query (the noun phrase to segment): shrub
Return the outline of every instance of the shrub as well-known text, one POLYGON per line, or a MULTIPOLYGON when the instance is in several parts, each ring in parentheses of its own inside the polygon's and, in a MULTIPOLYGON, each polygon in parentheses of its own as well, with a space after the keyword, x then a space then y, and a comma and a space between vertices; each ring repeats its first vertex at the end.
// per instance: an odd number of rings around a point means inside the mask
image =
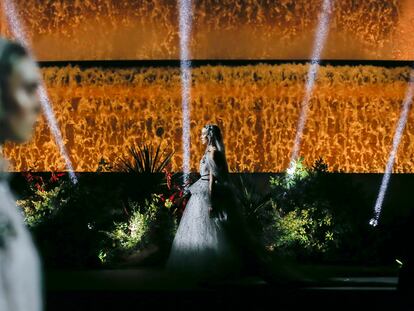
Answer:
POLYGON ((161 196, 157 194, 152 194, 151 199, 144 202, 146 206, 142 208, 135 202, 130 202, 132 212, 127 222, 116 222, 111 231, 103 231, 107 238, 107 240, 103 242, 103 246, 99 253, 100 260, 105 264, 114 264, 142 250, 151 244, 155 244, 162 250, 168 249, 168 247, 171 243, 176 230, 177 224, 170 211, 173 204, 169 199, 161 200, 161 196))
POLYGON ((72 184, 66 176, 53 183, 45 181, 45 173, 31 174, 29 192, 25 198, 16 202, 23 208, 26 223, 29 225, 45 263, 50 268, 91 268, 100 266, 98 255, 99 243, 102 239, 102 230, 108 230, 115 221, 120 221, 127 218, 127 211, 124 207, 121 197, 120 183, 117 176, 100 176, 100 178, 90 174, 84 174, 79 180, 77 184, 72 184))
POLYGON ((26 198, 16 201, 17 205, 23 210, 25 222, 29 228, 33 228, 39 225, 54 215, 63 202, 58 199, 58 198, 64 190, 66 186, 66 182, 62 177, 66 175, 65 173, 50 173, 50 177, 48 178, 47 174, 37 174, 29 172, 23 174, 29 186, 29 194, 26 198))
POLYGON ((253 235, 261 237, 263 235, 263 231, 266 226, 271 225, 273 221, 272 217, 272 213, 268 213, 271 208, 270 193, 263 193, 257 186, 253 178, 248 175, 243 174, 234 179, 234 187, 237 200, 240 204, 243 215, 253 235))
POLYGON ((169 165, 174 152, 161 151, 161 143, 154 149, 151 144, 144 144, 137 146, 134 145, 130 147, 128 156, 121 157, 118 164, 114 165, 122 172, 128 173, 129 177, 128 182, 123 184, 124 197, 128 197, 137 202, 142 203, 147 199, 151 199, 151 194, 163 192, 166 190, 162 183, 164 178, 163 172, 169 165))
POLYGON ((263 241, 269 249, 274 250, 281 251, 288 255, 298 257, 309 257, 307 258, 319 257, 333 248, 337 245, 335 238, 338 232, 332 211, 330 202, 321 188, 321 180, 327 172, 327 167, 320 158, 310 169, 303 164, 303 157, 291 164, 291 166, 284 174, 270 177, 271 195, 272 204, 270 209, 265 216, 269 219, 263 231, 263 241))
POLYGON ((286 213, 279 210, 274 206, 274 213, 273 224, 264 228, 264 241, 268 249, 273 250, 282 250, 287 255, 297 257, 306 256, 310 254, 314 255, 327 252, 334 241, 334 231, 332 215, 327 209, 323 209, 315 205, 311 205, 292 210, 286 213))
POLYGON ((162 158, 165 151, 161 152, 161 144, 159 144, 155 150, 150 144, 142 144, 144 145, 135 146, 135 145, 129 148, 129 155, 132 159, 125 158, 121 158, 121 162, 120 167, 121 171, 140 174, 145 173, 158 173, 162 172, 165 167, 169 164, 173 155, 173 152, 169 152, 162 158))

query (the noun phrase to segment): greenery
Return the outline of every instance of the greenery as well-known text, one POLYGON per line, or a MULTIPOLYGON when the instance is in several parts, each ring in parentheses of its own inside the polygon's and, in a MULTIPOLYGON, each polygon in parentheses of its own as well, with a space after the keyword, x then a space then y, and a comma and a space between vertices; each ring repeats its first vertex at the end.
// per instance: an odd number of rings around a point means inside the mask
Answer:
POLYGON ((314 205, 297 208, 290 212, 284 213, 275 206, 274 221, 273 225, 266 227, 264 231, 264 239, 268 248, 272 250, 284 250, 284 253, 290 255, 323 253, 327 251, 333 246, 335 229, 333 225, 333 218, 328 209, 323 209, 319 212, 320 206, 314 205))
POLYGON ((105 242, 106 246, 102 248, 99 254, 100 259, 103 263, 112 264, 118 262, 120 258, 125 258, 143 249, 152 243, 156 243, 161 247, 168 248, 168 245, 171 244, 177 227, 177 223, 173 217, 171 217, 170 210, 173 204, 170 200, 162 201, 160 195, 153 194, 151 200, 145 200, 145 208, 140 208, 136 202, 130 202, 132 208, 132 212, 127 222, 121 222, 115 223, 112 230, 103 232, 108 238, 105 242), (146 212, 141 212, 142 209, 146 212))
POLYGON ((150 164, 157 169, 163 167, 166 176, 159 174, 148 179, 147 173, 137 173, 105 174, 112 166, 102 158, 96 173, 83 174, 78 179, 78 184, 73 184, 66 173, 23 173, 27 187, 24 187, 22 198, 17 202, 25 214, 25 220, 32 231, 47 266, 51 268, 89 268, 116 264, 135 252, 139 252, 149 245, 155 245, 161 258, 167 254, 174 235, 177 218, 176 212, 185 201, 178 206, 175 199, 182 196, 182 189, 175 184, 176 175, 171 182, 171 175, 165 168, 171 158, 163 159, 160 166, 156 162, 162 158, 155 156, 150 164))
MULTIPOLYGON (((103 158, 96 173, 80 175, 78 184, 72 184, 67 174, 45 173, 34 174, 29 172, 24 174, 26 187, 23 196, 17 203, 23 209, 26 223, 33 232, 46 264, 49 268, 84 268, 111 267, 138 263, 137 256, 152 248, 156 250, 155 262, 161 264, 167 258, 178 223, 188 200, 185 189, 181 184, 182 174, 172 174, 166 168, 164 160, 157 156, 159 163, 151 162, 151 166, 157 168, 163 167, 162 173, 151 179, 143 178, 148 174, 134 171, 118 174, 106 174, 112 167, 103 158)), ((340 259, 342 263, 355 262, 370 262, 386 255, 379 244, 378 233, 367 226, 371 211, 364 208, 367 204, 360 188, 347 181, 348 176, 329 173, 326 164, 320 159, 308 168, 301 157, 284 173, 271 176, 269 182, 269 191, 264 193, 250 174, 241 174, 234 178, 237 199, 252 236, 258 239, 269 251, 301 260, 327 261, 340 259)), ((393 237, 389 234, 381 238, 387 244, 393 237)))
POLYGON ((61 191, 61 187, 57 186, 55 188, 49 191, 44 191, 36 190, 31 198, 17 201, 17 205, 21 207, 25 214, 25 223, 31 228, 38 226, 40 224, 53 214, 55 208, 58 203, 56 199, 61 191))
POLYGON ((327 165, 320 159, 310 168, 304 165, 302 157, 295 162, 293 162, 287 171, 282 175, 270 177, 271 195, 272 221, 268 226, 264 228, 264 240, 268 247, 295 257, 318 257, 332 249, 336 246, 336 240, 338 232, 329 200, 321 191, 320 182, 327 173, 327 165))
POLYGON ((129 148, 129 155, 132 159, 125 158, 121 158, 121 163, 120 167, 122 171, 140 174, 145 173, 159 173, 163 171, 169 163, 173 155, 173 152, 169 152, 162 158, 165 151, 161 152, 161 142, 154 151, 152 144, 145 144, 138 146, 133 146, 129 148))
POLYGON ((256 237, 262 237, 264 227, 271 225, 273 220, 272 215, 268 212, 271 208, 270 193, 265 193, 260 189, 251 175, 245 174, 240 174, 233 182, 235 186, 237 200, 239 203, 245 220, 248 225, 252 235, 256 237))
POLYGON ((65 200, 61 201, 58 199, 64 191, 66 182, 59 178, 65 174, 59 174, 51 173, 50 176, 42 176, 36 175, 30 172, 23 174, 29 186, 29 194, 23 199, 17 200, 17 204, 23 211, 25 215, 25 222, 29 228, 34 228, 40 225, 48 219, 53 216, 56 211, 58 206, 65 202, 65 200))
MULTIPOLYGON (((129 181, 123 184, 123 197, 140 203, 140 206, 146 206, 142 203, 151 198, 152 193, 163 193, 167 190, 164 181, 165 177, 163 173, 169 165, 174 152, 161 151, 161 143, 155 148, 149 144, 144 144, 137 146, 134 145, 130 147, 128 156, 121 157, 117 166, 119 170, 129 175, 129 181)), ((124 205, 128 205, 128 201, 124 201, 124 205)))
POLYGON ((254 182, 252 178, 247 175, 241 175, 235 181, 238 200, 243 210, 243 213, 252 233, 260 238, 261 242, 268 250, 298 258, 319 258, 324 254, 336 248, 339 231, 335 221, 330 202, 321 189, 323 179, 327 174, 327 166, 320 158, 311 168, 305 165, 301 157, 283 174, 270 177, 270 193, 264 193, 254 182))

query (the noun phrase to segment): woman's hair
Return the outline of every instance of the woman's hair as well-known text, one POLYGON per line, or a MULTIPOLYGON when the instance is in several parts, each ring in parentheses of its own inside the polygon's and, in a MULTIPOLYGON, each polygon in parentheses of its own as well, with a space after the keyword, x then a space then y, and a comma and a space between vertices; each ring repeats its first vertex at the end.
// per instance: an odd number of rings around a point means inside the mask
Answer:
POLYGON ((3 108, 7 108, 8 101, 7 100, 6 90, 8 89, 7 80, 10 75, 17 60, 21 58, 29 56, 29 54, 25 47, 20 44, 16 42, 5 39, 0 37, 0 95, 0 103, 3 108))
POLYGON ((210 164, 215 168, 213 170, 217 172, 220 171, 222 177, 227 176, 229 171, 229 167, 227 163, 226 154, 224 146, 223 137, 221 134, 220 128, 214 124, 208 124, 204 127, 207 131, 207 147, 212 146, 216 147, 219 154, 216 159, 217 163, 210 164))
POLYGON ((212 145, 216 147, 218 151, 225 153, 225 149, 221 132, 220 128, 215 124, 208 124, 203 127, 207 130, 207 137, 208 145, 212 145))

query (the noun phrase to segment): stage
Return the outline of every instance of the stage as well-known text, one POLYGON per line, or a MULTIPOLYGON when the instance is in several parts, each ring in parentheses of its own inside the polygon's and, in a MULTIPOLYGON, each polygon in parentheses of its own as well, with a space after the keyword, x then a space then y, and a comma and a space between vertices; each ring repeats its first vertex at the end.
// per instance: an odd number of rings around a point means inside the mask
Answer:
POLYGON ((410 305, 406 297, 397 291, 397 279, 394 269, 386 268, 342 267, 314 267, 318 273, 336 275, 316 281, 309 280, 307 284, 290 284, 282 285, 270 284, 260 278, 252 276, 236 280, 207 285, 183 284, 182 280, 166 275, 165 271, 149 269, 124 270, 86 271, 56 271, 47 273, 47 310, 114 310, 148 308, 167 308, 171 310, 194 308, 206 310, 211 309, 232 309, 239 308, 249 310, 268 310, 269 308, 281 310, 295 310, 299 308, 323 310, 336 310, 366 306, 380 310, 406 310, 410 305))

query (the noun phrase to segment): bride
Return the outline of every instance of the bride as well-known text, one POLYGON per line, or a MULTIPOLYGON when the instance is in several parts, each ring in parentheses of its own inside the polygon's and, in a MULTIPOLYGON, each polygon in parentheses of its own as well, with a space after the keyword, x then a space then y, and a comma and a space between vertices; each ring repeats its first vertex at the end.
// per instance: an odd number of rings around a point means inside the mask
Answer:
POLYGON ((229 212, 234 205, 234 193, 229 179, 229 175, 222 135, 219 127, 214 124, 207 124, 201 131, 201 142, 206 145, 205 152, 200 162, 199 168, 201 177, 187 189, 191 195, 188 201, 175 236, 170 254, 167 263, 167 269, 187 274, 193 277, 199 276, 212 278, 226 276, 237 272, 240 268, 240 254, 227 233, 226 226, 229 220, 229 212))

